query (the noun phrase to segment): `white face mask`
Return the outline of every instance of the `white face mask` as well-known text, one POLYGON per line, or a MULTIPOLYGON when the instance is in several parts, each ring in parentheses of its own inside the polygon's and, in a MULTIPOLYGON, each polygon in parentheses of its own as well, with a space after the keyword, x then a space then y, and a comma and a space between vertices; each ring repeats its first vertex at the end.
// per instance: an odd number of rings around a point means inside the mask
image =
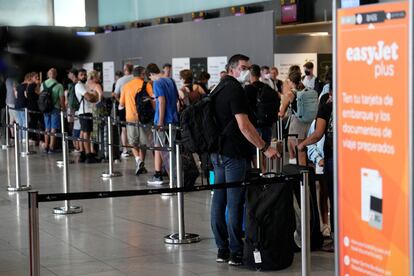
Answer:
POLYGON ((245 70, 241 71, 240 75, 237 79, 239 82, 243 84, 249 81, 250 79, 250 71, 248 70, 245 70))

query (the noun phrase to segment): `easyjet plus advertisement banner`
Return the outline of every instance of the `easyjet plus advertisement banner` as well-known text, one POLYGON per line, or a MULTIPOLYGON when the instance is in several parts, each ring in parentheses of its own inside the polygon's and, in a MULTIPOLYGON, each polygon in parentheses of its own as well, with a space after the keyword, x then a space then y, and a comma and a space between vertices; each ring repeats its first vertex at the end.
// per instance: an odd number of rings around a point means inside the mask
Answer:
POLYGON ((339 253, 340 275, 410 275, 409 238, 409 123, 409 96, 409 27, 408 2, 364 6, 356 8, 339 10, 337 15, 337 88, 336 95, 337 117, 338 183, 339 253))

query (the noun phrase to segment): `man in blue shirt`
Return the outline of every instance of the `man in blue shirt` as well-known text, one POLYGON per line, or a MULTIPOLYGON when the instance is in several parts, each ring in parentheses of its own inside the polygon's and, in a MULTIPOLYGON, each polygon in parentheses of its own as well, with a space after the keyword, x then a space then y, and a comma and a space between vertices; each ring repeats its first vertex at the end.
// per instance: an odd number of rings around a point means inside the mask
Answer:
MULTIPOLYGON (((149 77, 153 82, 153 91, 156 102, 156 106, 154 120, 154 125, 157 127, 162 127, 171 124, 177 125, 179 123, 177 106, 178 96, 178 92, 175 83, 171 78, 163 77, 159 68, 156 64, 151 63, 147 66, 146 70, 149 77)), ((162 169, 162 163, 161 152, 155 150, 154 159, 155 174, 148 182, 149 185, 163 185, 163 180, 161 171, 162 169)), ((168 144, 165 138, 165 132, 161 131, 155 135, 154 140, 155 146, 161 146, 160 140, 164 143, 163 146, 168 145, 168 144)))

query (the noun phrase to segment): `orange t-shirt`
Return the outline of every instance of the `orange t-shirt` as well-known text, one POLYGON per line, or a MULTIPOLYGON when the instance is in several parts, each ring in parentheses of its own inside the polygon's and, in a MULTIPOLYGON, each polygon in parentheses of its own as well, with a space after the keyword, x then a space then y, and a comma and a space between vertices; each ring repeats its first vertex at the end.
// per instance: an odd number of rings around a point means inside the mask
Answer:
MULTIPOLYGON (((142 91, 144 81, 138 78, 134 78, 123 86, 121 91, 120 104, 124 106, 126 111, 126 121, 131 122, 137 122, 139 115, 136 108, 135 98, 136 94, 142 91)), ((154 96, 151 84, 147 82, 146 90, 149 96, 152 97, 154 96)))

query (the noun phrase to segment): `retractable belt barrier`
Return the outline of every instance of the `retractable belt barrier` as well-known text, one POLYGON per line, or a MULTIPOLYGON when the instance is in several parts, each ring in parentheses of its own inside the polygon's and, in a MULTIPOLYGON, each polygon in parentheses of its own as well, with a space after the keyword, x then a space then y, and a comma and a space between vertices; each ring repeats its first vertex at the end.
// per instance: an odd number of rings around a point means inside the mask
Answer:
MULTIPOLYGON (((95 199, 153 195, 167 193, 177 193, 181 196, 178 202, 179 233, 169 235, 164 238, 164 243, 181 244, 186 244, 200 241, 199 235, 185 233, 184 222, 184 218, 183 193, 197 192, 202 191, 223 189, 236 188, 246 188, 254 186, 275 185, 281 183, 297 181, 302 177, 301 184, 302 209, 301 213, 302 225, 302 271, 303 275, 310 275, 310 235, 309 224, 310 220, 309 215, 309 201, 308 197, 309 171, 302 171, 301 174, 294 177, 274 174, 272 178, 258 177, 245 181, 201 186, 187 187, 182 187, 181 174, 177 174, 178 182, 178 187, 174 188, 151 189, 139 190, 109 191, 87 192, 67 193, 45 194, 38 194, 38 191, 29 192, 29 198, 28 202, 29 212, 29 231, 30 253, 30 271, 32 276, 36 276, 40 275, 40 257, 39 224, 39 211, 38 206, 39 202, 49 202, 62 201, 95 199)), ((177 171, 181 169, 180 157, 177 157, 177 171)))
POLYGON ((38 202, 48 202, 70 200, 81 200, 92 199, 107 198, 124 197, 137 196, 154 195, 166 193, 177 193, 181 192, 186 193, 213 190, 232 188, 237 188, 253 186, 271 185, 288 181, 296 181, 296 178, 281 176, 276 176, 273 178, 260 178, 260 181, 256 180, 226 183, 199 186, 187 187, 164 188, 152 189, 134 190, 112 191, 83 192, 70 193, 38 194, 38 202))

